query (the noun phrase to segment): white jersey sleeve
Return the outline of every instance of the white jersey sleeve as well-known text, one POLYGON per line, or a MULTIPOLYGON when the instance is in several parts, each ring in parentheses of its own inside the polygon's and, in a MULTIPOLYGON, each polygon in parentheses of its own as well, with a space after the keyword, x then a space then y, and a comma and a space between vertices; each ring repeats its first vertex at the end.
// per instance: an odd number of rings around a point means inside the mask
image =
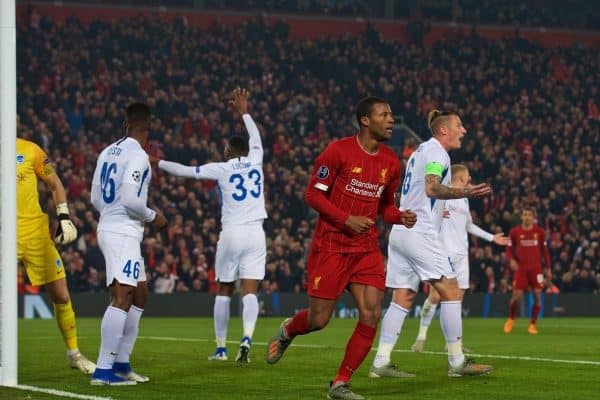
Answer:
POLYGON ((486 231, 473 223, 471 214, 469 209, 467 228, 467 232, 478 237, 490 242, 492 242, 495 236, 491 233, 486 231))
POLYGON ((150 170, 150 165, 146 154, 137 154, 136 157, 132 157, 126 165, 121 185, 122 189, 121 197, 123 205, 131 217, 144 222, 149 222, 155 219, 155 211, 147 207, 147 195, 150 170))
POLYGON ((223 174, 223 163, 209 163, 199 166, 186 166, 182 164, 174 162, 161 160, 158 164, 160 169, 172 175, 188 178, 201 179, 218 180, 223 174))
POLYGON ((190 178, 215 180, 220 193, 222 205, 221 210, 221 220, 223 228, 234 225, 242 225, 255 222, 260 222, 267 217, 264 199, 264 190, 263 186, 264 176, 262 169, 262 159, 253 160, 249 157, 238 157, 225 162, 209 163, 198 166, 186 166, 178 163, 160 160, 159 165, 160 169, 177 176, 190 178))
POLYGON ((442 222, 441 233, 441 237, 447 251, 451 254, 464 255, 468 255, 468 233, 471 233, 484 239, 490 241, 493 239, 493 235, 485 231, 473 224, 468 199, 453 199, 446 201, 446 208, 449 213, 449 218, 444 218, 442 222))
POLYGON ((262 143, 259 130, 252 118, 249 114, 244 114, 242 117, 244 123, 249 136, 249 149, 248 158, 254 162, 262 164, 263 156, 264 151, 263 150, 262 143))
MULTIPOLYGON (((442 184, 448 185, 451 179, 450 166, 450 158, 447 152, 434 137, 421 144, 408 160, 402 188, 400 206, 401 210, 410 209, 417 214, 417 222, 412 229, 419 232, 439 233, 441 226, 445 200, 440 200, 428 197, 426 193, 425 176, 431 174, 439 175, 442 184)), ((401 225, 394 225, 394 229, 408 229, 401 225)))
POLYGON ((148 191, 151 178, 151 170, 147 155, 140 145, 135 139, 126 137, 110 145, 99 155, 92 183, 91 200, 100 213, 98 231, 115 232, 142 240, 144 223, 153 220, 155 216, 155 212, 147 207, 148 191))
POLYGON ((91 204, 95 207, 97 211, 101 213, 103 209, 105 204, 102 200, 101 185, 100 186, 101 179, 100 175, 102 170, 101 163, 104 158, 103 151, 99 157, 97 161, 96 169, 95 169, 91 187, 91 204))

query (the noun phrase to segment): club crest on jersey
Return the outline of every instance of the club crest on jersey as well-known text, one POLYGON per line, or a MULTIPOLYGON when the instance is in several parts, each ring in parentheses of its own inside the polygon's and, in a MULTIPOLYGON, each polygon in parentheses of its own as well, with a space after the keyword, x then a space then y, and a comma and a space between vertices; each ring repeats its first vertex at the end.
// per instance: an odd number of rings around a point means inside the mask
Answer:
POLYGON ((136 170, 132 173, 132 177, 134 181, 139 183, 141 179, 141 172, 136 170))
POLYGON ((319 289, 319 285, 321 278, 321 276, 318 276, 314 278, 313 286, 313 290, 317 290, 319 289))
POLYGON ((321 166, 320 166, 317 172, 317 178, 322 179, 326 179, 329 175, 329 170, 327 166, 323 165, 321 166))
POLYGON ((22 164, 25 160, 25 156, 22 154, 17 154, 16 157, 16 163, 18 164, 22 164))
POLYGON ((387 174, 388 170, 389 169, 385 168, 380 171, 380 183, 384 184, 386 181, 387 174))

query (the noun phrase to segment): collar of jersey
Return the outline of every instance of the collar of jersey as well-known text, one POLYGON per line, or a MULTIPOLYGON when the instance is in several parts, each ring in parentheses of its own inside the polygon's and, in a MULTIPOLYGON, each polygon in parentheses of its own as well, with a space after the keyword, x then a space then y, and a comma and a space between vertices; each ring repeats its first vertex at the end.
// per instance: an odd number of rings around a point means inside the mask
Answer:
POLYGON ((376 152, 372 153, 369 152, 365 149, 364 149, 359 140, 358 135, 357 133, 356 136, 356 141, 361 150, 368 155, 373 156, 377 155, 379 152, 379 147, 376 152))

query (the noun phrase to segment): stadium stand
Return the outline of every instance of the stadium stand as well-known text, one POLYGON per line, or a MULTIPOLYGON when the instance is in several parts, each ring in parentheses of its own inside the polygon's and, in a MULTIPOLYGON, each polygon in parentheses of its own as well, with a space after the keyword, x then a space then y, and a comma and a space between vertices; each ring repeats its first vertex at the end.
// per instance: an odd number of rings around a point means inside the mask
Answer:
MULTIPOLYGON (((419 21, 434 21, 473 24, 493 24, 507 26, 534 27, 554 27, 597 30, 600 25, 600 13, 594 3, 586 0, 533 0, 523 1, 491 0, 414 0, 410 1, 394 0, 371 1, 365 0, 120 0, 77 0, 78 4, 156 7, 171 7, 201 10, 243 12, 278 13, 286 14, 337 17, 408 19, 419 21)), ((41 0, 41 1, 51 3, 55 0, 41 0)))
MULTIPOLYGON (((25 23, 18 26, 19 136, 35 140, 49 152, 66 186, 81 238, 63 252, 71 291, 104 291, 104 263, 94 235, 97 215, 89 202, 89 188, 97 154, 104 145, 123 134, 123 108, 132 100, 146 100, 155 112, 149 153, 188 164, 221 160, 225 136, 244 133, 242 124, 227 111, 227 93, 238 84, 249 88, 253 95, 251 111, 262 132, 265 151, 265 193, 270 217, 265 224, 268 241, 267 275, 262 285, 262 291, 302 291, 307 250, 316 216, 303 202, 303 192, 316 154, 333 138, 354 134, 353 109, 356 101, 369 93, 387 98, 396 114, 424 139, 428 137, 424 116, 434 107, 459 111, 469 132, 461 150, 452 154, 453 160, 467 163, 475 181, 489 181, 495 190, 489 198, 471 203, 476 223, 493 231, 505 231, 518 222, 518 207, 524 202, 536 204, 539 220, 549 236, 554 278, 549 290, 598 292, 600 284, 600 156, 597 151, 600 146, 600 71, 597 50, 580 47, 545 49, 518 37, 490 41, 476 35, 440 42, 431 47, 387 41, 372 30, 359 37, 291 39, 286 24, 267 26, 261 18, 230 27, 215 25, 203 30, 189 26, 179 17, 167 25, 156 15, 109 22, 98 20, 88 25, 72 17, 61 23, 29 9, 25 23)), ((219 229, 219 195, 213 183, 182 180, 154 171, 150 200, 162 208, 171 222, 168 232, 159 234, 149 226, 143 247, 152 287, 156 292, 214 291, 214 255, 219 229)), ((509 292, 511 281, 501 249, 472 239, 472 287, 473 291, 509 292)), ((405 161, 414 145, 409 140, 398 152, 405 161)))

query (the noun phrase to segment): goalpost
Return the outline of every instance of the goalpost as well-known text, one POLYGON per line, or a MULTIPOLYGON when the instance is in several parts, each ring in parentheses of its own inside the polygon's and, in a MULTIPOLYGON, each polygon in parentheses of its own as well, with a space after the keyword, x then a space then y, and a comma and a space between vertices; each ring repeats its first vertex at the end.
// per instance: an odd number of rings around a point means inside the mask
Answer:
POLYGON ((16 227, 16 100, 16 27, 15 0, 0 0, 0 7, 0 386, 17 386, 17 280, 16 227))

